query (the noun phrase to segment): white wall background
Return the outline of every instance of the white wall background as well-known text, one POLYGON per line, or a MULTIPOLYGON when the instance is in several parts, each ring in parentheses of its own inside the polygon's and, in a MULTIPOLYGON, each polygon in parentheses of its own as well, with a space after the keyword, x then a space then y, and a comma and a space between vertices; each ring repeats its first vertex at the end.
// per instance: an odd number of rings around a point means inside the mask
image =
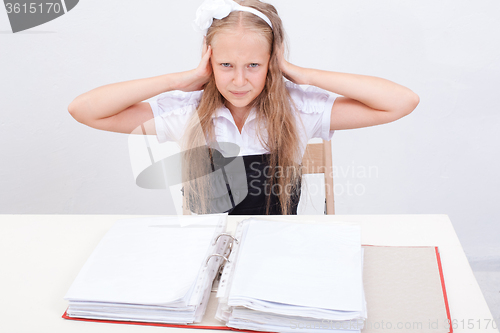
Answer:
MULTIPOLYGON (((361 1, 313 0, 269 0, 278 8, 290 38, 290 60, 298 65, 336 71, 380 76, 407 86, 420 95, 421 103, 411 115, 395 123, 358 130, 339 131, 334 135, 333 156, 336 167, 336 210, 338 214, 448 214, 471 262, 488 262, 487 269, 500 266, 500 213, 497 207, 500 185, 499 132, 500 122, 498 92, 500 85, 500 2, 493 0, 472 1, 468 0, 415 1, 401 0, 361 1)), ((98 131, 77 123, 67 112, 67 105, 79 94, 105 84, 187 70, 197 66, 201 50, 201 38, 192 28, 191 23, 200 1, 153 1, 85 0, 61 18, 24 32, 12 34, 5 9, 0 9, 0 213, 121 214, 169 214, 174 212, 168 191, 141 189, 135 185, 130 165, 127 135, 98 131)))

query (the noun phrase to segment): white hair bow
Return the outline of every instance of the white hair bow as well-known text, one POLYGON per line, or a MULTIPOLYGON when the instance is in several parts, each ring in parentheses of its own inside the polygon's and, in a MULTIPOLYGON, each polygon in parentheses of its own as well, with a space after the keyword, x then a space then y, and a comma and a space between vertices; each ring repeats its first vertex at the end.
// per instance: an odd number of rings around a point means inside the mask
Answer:
POLYGON ((205 0, 200 6, 197 10, 196 14, 196 18, 194 22, 196 30, 202 32, 205 36, 208 29, 212 24, 214 18, 217 19, 222 19, 228 16, 231 12, 236 11, 242 11, 249 12, 261 18, 272 28, 272 24, 268 17, 261 12, 252 8, 246 6, 242 6, 231 0, 205 0))

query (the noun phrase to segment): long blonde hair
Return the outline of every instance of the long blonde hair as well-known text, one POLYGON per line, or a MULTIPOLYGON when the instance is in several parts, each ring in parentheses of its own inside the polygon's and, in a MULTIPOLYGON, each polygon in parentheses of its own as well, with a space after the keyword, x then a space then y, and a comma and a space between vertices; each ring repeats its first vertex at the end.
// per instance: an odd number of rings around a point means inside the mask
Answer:
MULTIPOLYGON (((301 159, 300 140, 298 136, 294 105, 286 88, 284 79, 278 63, 278 52, 285 43, 285 35, 282 22, 274 6, 257 0, 235 0, 239 4, 253 8, 261 12, 268 17, 272 24, 273 29, 261 18, 251 13, 239 11, 232 12, 226 17, 220 20, 215 19, 207 32, 206 39, 207 46, 211 44, 215 36, 222 31, 233 31, 237 28, 249 29, 265 37, 270 47, 270 60, 264 89, 254 101, 253 106, 257 108, 257 128, 267 128, 267 137, 262 130, 258 131, 258 137, 264 147, 269 151, 270 177, 267 186, 273 190, 278 187, 277 193, 282 214, 286 215, 292 213, 291 196, 296 194, 299 190, 301 175, 299 166, 301 159)), ((209 142, 215 142, 215 137, 212 117, 216 110, 224 105, 225 100, 217 88, 213 73, 205 88, 197 112, 197 125, 193 124, 186 134, 187 149, 184 158, 187 167, 183 170, 185 179, 198 179, 198 181, 191 181, 188 186, 184 185, 185 203, 189 205, 189 200, 199 200, 210 193, 211 184, 199 180, 199 176, 209 173, 209 167, 198 160, 207 158, 210 154, 200 153, 188 148, 199 147, 205 139, 209 142)), ((203 201, 195 203, 202 212, 208 212, 206 205, 203 201)), ((266 205, 266 214, 269 213, 271 196, 268 195, 266 205)))

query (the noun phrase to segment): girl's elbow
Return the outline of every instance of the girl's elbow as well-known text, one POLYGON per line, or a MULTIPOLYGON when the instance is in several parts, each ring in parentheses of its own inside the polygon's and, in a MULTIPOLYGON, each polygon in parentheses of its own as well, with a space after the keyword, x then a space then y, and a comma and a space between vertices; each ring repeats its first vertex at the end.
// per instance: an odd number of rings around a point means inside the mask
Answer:
POLYGON ((410 92, 406 98, 404 103, 405 104, 401 106, 401 117, 407 116, 408 115, 414 110, 415 110, 418 105, 420 101, 420 97, 415 93, 411 91, 410 92))
POLYGON ((76 119, 76 116, 78 112, 78 108, 77 108, 75 100, 73 100, 68 106, 68 111, 72 117, 76 119))
POLYGON ((418 105, 420 101, 420 97, 416 93, 412 92, 410 99, 410 103, 409 101, 410 107, 409 106, 410 111, 407 113, 411 113, 418 105))
POLYGON ((85 111, 81 102, 78 97, 76 99, 71 102, 68 107, 68 111, 72 117, 76 120, 81 123, 85 123, 84 117, 85 111))

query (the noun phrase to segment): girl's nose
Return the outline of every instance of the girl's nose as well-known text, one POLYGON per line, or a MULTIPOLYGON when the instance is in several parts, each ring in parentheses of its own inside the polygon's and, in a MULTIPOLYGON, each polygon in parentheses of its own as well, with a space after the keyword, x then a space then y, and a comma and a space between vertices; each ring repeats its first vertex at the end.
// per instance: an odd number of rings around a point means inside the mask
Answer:
POLYGON ((246 84, 246 80, 244 71, 242 70, 236 70, 235 72, 235 76, 233 82, 235 86, 243 86, 246 84))

